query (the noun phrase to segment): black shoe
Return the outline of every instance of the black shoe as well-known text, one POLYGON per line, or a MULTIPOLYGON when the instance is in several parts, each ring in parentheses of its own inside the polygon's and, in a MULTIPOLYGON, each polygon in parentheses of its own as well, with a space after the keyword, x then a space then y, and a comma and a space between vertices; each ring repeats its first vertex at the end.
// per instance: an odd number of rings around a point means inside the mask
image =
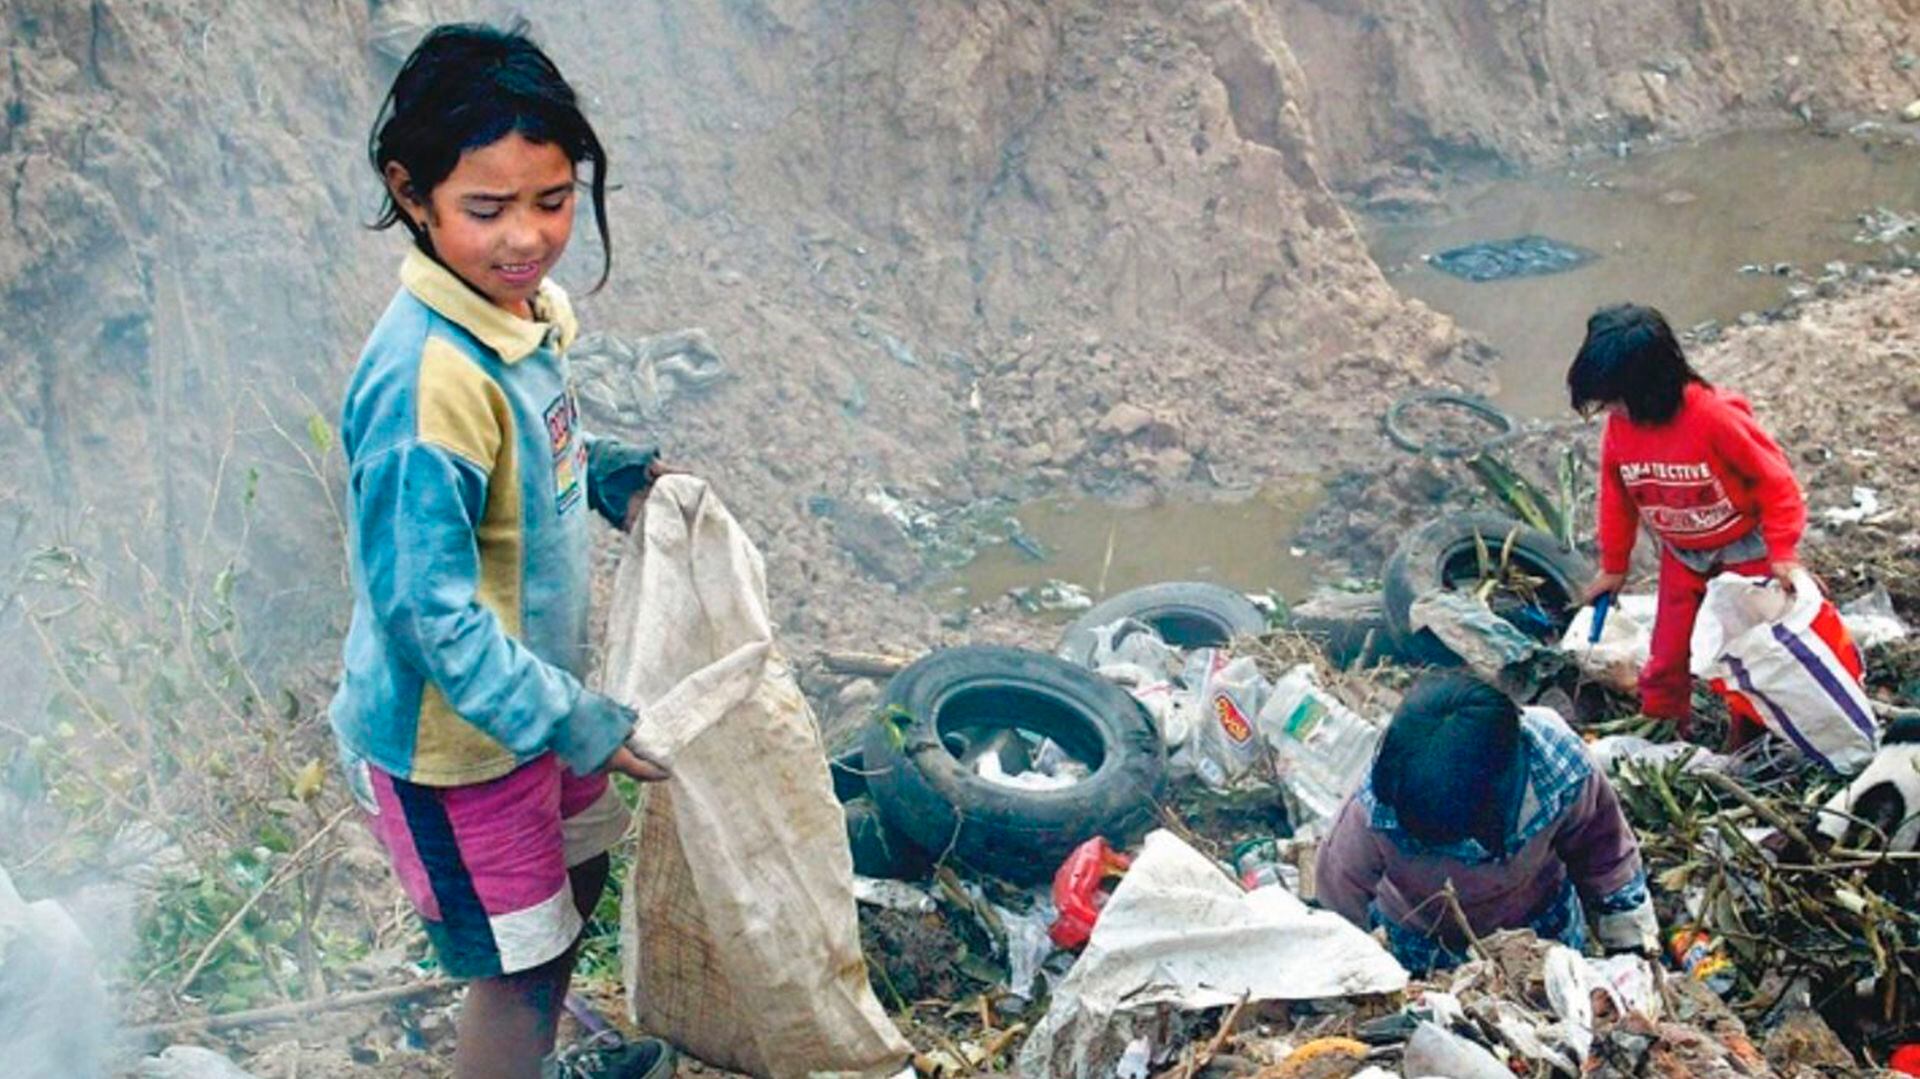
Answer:
POLYGON ((628 1041, 616 1031, 608 1030, 558 1053, 543 1065, 542 1079, 667 1079, 676 1073, 677 1055, 671 1045, 658 1038, 646 1037, 628 1041))

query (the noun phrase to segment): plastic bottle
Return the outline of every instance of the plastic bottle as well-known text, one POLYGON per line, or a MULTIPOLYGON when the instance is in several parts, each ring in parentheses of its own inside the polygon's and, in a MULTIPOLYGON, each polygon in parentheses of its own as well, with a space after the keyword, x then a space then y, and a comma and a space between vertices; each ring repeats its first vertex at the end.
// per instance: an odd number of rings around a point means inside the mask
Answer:
POLYGON ((1296 867, 1286 862, 1280 850, 1279 840, 1271 838, 1245 840, 1234 848, 1231 858, 1235 873, 1243 887, 1250 891, 1275 884, 1297 893, 1299 882, 1299 873, 1296 867))
POLYGON ((1677 928, 1669 935, 1668 946, 1675 965, 1691 978, 1701 982, 1718 994, 1725 995, 1733 989, 1736 983, 1736 972, 1717 940, 1702 928, 1689 925, 1677 928))
POLYGON ((1276 753, 1280 777, 1307 811, 1322 819, 1331 819, 1367 772, 1382 731, 1312 682, 1311 669, 1303 665, 1288 671, 1275 685, 1256 718, 1260 731, 1276 753))

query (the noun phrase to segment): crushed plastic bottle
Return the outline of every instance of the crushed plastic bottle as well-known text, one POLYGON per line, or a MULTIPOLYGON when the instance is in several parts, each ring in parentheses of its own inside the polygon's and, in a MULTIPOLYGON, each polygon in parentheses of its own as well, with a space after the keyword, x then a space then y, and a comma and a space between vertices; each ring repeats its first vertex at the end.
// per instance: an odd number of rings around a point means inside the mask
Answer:
POLYGON ((1289 670, 1275 683, 1257 717, 1259 729, 1274 751, 1279 776, 1306 810, 1321 820, 1330 820, 1365 775, 1382 732, 1379 727, 1355 713, 1312 681, 1311 668, 1303 665, 1289 670))

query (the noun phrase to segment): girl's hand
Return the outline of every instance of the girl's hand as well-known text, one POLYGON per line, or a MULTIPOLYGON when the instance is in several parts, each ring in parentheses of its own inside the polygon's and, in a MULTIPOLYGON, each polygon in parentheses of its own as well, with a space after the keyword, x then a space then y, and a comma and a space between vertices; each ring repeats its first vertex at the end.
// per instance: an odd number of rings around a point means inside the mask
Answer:
POLYGON ((643 783, 658 782, 671 778, 672 772, 664 763, 641 755, 624 746, 616 749, 606 766, 607 770, 621 774, 643 783))
POLYGON ((647 476, 647 485, 632 495, 629 500, 623 527, 624 531, 631 532, 639 520, 653 483, 664 475, 685 474, 687 470, 667 465, 656 458, 648 465, 647 476))
POLYGON ((1583 596, 1584 602, 1591 604, 1600 596, 1607 593, 1617 593, 1625 586, 1627 574, 1623 573, 1608 573, 1604 572, 1597 575, 1585 590, 1583 596))
POLYGON ((1773 577, 1782 584, 1786 591, 1791 595, 1795 590, 1793 579, 1795 575, 1804 571, 1803 564, 1795 560, 1784 561, 1771 563, 1770 568, 1773 577))

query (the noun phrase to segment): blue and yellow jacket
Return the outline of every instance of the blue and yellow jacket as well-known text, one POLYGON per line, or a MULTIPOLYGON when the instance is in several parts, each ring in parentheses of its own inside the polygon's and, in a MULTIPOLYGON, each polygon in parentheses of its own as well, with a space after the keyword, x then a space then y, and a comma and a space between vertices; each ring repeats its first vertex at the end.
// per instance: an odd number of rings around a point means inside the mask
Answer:
POLYGON ((343 750, 403 779, 438 787, 486 782, 549 750, 580 774, 601 766, 632 728, 633 713, 581 686, 587 660, 589 582, 587 521, 589 440, 582 431, 563 356, 578 329, 565 293, 550 282, 542 286, 532 322, 497 307, 417 249, 401 266, 402 286, 365 345, 347 392, 341 434, 348 463, 349 553, 355 606, 344 652, 344 675, 330 711, 343 750))

